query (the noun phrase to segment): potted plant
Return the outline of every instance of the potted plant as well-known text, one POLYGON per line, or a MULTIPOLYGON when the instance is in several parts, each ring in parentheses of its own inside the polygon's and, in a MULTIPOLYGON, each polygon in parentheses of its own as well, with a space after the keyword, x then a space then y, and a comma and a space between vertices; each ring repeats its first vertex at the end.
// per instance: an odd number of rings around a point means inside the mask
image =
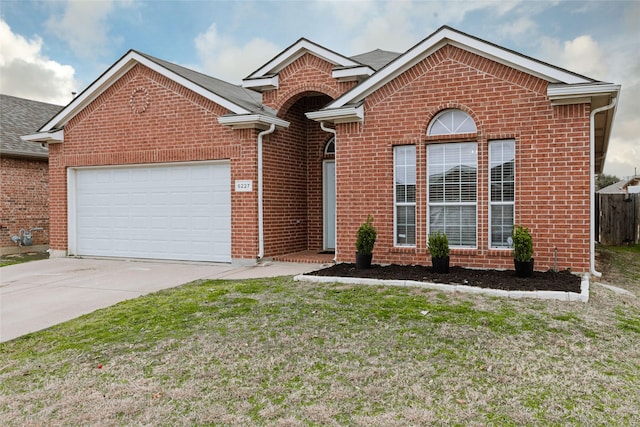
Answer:
POLYGON ((512 230, 513 252, 515 270, 518 277, 530 277, 533 273, 534 268, 533 249, 533 240, 529 229, 519 225, 518 227, 514 226, 512 230))
POLYGON ((438 231, 430 234, 428 238, 428 248, 431 255, 431 259, 433 268, 436 273, 449 273, 449 246, 446 234, 438 231))
POLYGON ((377 230, 372 226, 373 217, 369 213, 366 222, 360 226, 357 233, 356 248, 356 268, 361 269, 371 268, 372 254, 377 235, 377 230))

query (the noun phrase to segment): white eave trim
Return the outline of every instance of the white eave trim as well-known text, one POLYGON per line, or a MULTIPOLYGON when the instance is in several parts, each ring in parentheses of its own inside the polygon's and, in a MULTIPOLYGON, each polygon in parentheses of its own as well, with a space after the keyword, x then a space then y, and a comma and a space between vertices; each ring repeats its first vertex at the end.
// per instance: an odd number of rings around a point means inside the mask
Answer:
POLYGON ((609 95, 615 98, 620 93, 621 86, 614 84, 604 84, 599 84, 570 85, 552 84, 548 86, 547 93, 552 105, 562 105, 582 103, 589 103, 593 97, 599 97, 609 95))
POLYGON ((41 132, 34 134, 26 135, 19 137, 24 141, 28 142, 53 144, 60 143, 64 143, 64 129, 58 129, 58 130, 47 132, 41 132))
POLYGON ((370 94, 397 76, 404 72, 441 48, 448 44, 538 77, 552 83, 582 84, 594 82, 592 80, 510 51, 506 49, 453 30, 449 28, 443 28, 430 36, 390 63, 351 91, 333 101, 326 108, 338 108, 353 103, 360 102, 370 94))
POLYGON ((357 66, 359 67, 340 68, 332 70, 332 77, 340 81, 351 81, 359 79, 357 78, 367 77, 371 76, 375 71, 367 66, 357 66))
POLYGON ((260 114, 247 114, 245 115, 228 115, 219 117, 218 122, 223 125, 228 126, 234 129, 240 129, 253 128, 264 129, 268 128, 273 124, 282 128, 289 128, 290 123, 279 118, 260 114))
POLYGON ((320 122, 331 122, 335 124, 339 123, 364 122, 364 108, 362 104, 358 106, 352 106, 336 109, 327 110, 327 109, 306 113, 307 118, 320 122))
POLYGON ((279 85, 279 78, 277 74, 273 76, 266 76, 261 78, 247 79, 243 80, 242 85, 245 88, 257 90, 261 91, 265 90, 269 90, 278 89, 279 85))
POLYGON ((353 67, 363 65, 346 57, 316 44, 305 39, 302 39, 297 42, 279 54, 273 59, 251 74, 244 80, 249 80, 266 76, 276 74, 290 64, 305 54, 310 53, 326 61, 339 66, 346 67, 353 67))
POLYGON ((46 132, 52 129, 63 127, 66 123, 119 79, 137 64, 141 64, 212 101, 230 111, 236 114, 247 114, 249 111, 226 99, 221 97, 145 57, 134 51, 130 51, 95 81, 84 91, 79 95, 66 107, 40 129, 41 132, 46 132))

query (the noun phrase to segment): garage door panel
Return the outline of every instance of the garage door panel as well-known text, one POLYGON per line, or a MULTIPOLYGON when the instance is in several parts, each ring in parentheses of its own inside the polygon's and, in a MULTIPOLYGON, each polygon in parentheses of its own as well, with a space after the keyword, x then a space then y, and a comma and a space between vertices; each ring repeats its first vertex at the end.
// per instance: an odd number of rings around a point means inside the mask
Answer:
POLYGON ((192 260, 229 262, 231 249, 231 194, 230 168, 228 163, 171 165, 156 167, 109 168, 101 169, 82 169, 76 171, 76 251, 78 255, 117 256, 126 257, 192 260))

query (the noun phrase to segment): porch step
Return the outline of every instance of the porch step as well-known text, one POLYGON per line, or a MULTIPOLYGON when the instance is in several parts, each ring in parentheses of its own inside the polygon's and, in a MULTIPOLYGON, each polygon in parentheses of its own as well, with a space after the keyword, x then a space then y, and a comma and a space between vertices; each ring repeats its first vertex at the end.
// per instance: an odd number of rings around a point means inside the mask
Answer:
POLYGON ((313 251, 303 251, 299 252, 282 255, 274 256, 271 258, 275 261, 286 262, 307 263, 311 263, 324 264, 332 263, 336 254, 332 253, 313 251))

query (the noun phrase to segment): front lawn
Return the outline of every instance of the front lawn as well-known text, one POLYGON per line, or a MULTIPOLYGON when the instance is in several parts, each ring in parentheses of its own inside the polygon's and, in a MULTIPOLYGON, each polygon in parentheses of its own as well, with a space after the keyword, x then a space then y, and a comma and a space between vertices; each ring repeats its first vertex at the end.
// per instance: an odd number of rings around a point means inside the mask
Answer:
POLYGON ((0 267, 28 262, 46 259, 50 256, 48 252, 38 252, 36 253, 32 252, 28 252, 23 254, 16 254, 6 255, 0 256, 0 267))
POLYGON ((616 286, 621 287, 631 292, 640 297, 640 243, 635 245, 615 246, 608 246, 598 245, 596 253, 596 259, 597 269, 603 273, 603 277, 597 280, 616 286))
POLYGON ((423 289, 311 284, 278 278, 241 281, 210 281, 191 284, 125 302, 38 333, 0 345, 0 425, 131 425, 310 426, 353 425, 357 426, 486 425, 639 425, 640 417, 640 299, 594 286, 589 303, 501 299, 468 294, 448 294, 423 289))

